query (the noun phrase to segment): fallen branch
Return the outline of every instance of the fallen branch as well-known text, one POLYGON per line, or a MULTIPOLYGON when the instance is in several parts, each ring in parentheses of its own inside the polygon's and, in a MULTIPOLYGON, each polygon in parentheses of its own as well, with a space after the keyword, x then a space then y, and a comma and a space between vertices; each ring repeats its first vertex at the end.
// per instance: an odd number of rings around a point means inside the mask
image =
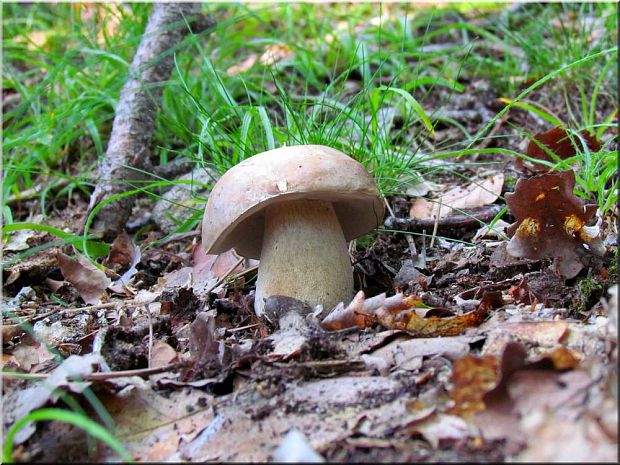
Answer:
MULTIPOLYGON (((191 28, 198 32, 213 24, 199 15, 200 3, 155 3, 144 34, 133 60, 129 72, 129 77, 122 90, 105 156, 98 168, 98 182, 91 196, 89 207, 89 213, 101 202, 125 192, 128 183, 144 179, 143 171, 151 171, 149 157, 151 139, 154 132, 157 112, 162 92, 162 83, 169 79, 173 64, 173 55, 171 51, 179 44, 191 28)), ((105 240, 113 239, 122 231, 130 215, 134 200, 130 196, 109 202, 99 212, 93 224, 93 231, 102 233, 105 240)))
MULTIPOLYGON (((181 366, 183 364, 179 362, 175 362, 161 367, 148 368, 129 370, 93 373, 82 377, 68 377, 67 379, 83 381, 89 381, 93 382, 124 377, 130 377, 135 376, 144 377, 165 372, 170 371, 181 366)), ((23 379, 40 380, 47 379, 50 375, 46 373, 33 373, 35 374, 6 371, 2 371, 2 377, 9 379, 23 379)))
POLYGON ((400 230, 410 232, 417 232, 425 230, 431 232, 436 227, 438 231, 461 228, 468 229, 480 228, 481 223, 486 223, 490 221, 502 210, 502 206, 494 204, 473 209, 467 214, 461 213, 453 214, 438 220, 432 219, 403 218, 387 217, 384 222, 386 228, 394 230, 400 230))

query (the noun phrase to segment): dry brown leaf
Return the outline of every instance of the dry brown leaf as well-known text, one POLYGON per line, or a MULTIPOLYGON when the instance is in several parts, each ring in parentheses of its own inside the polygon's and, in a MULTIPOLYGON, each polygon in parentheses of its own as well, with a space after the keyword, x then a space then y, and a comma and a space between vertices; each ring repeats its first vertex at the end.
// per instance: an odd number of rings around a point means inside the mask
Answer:
POLYGON ((133 243, 130 236, 124 231, 116 237, 113 242, 107 258, 104 263, 107 267, 112 269, 118 273, 129 268, 133 264, 136 253, 136 247, 133 243))
POLYGON ((73 259, 63 253, 59 252, 56 255, 60 269, 64 277, 68 281, 75 287, 85 303, 92 305, 98 304, 102 295, 107 287, 112 283, 103 271, 97 268, 84 257, 79 254, 77 260, 73 259))
MULTIPOLYGON (((208 403, 209 395, 198 389, 173 390, 163 395, 152 390, 148 383, 139 379, 132 378, 132 384, 113 397, 103 399, 104 404, 116 424, 116 434, 130 454, 138 461, 151 462, 166 462, 177 453, 181 445, 191 442, 214 420, 213 407, 208 403)), ((113 458, 108 450, 108 459, 113 458)))
POLYGON ((403 312, 398 315, 378 311, 378 321, 385 326, 394 329, 402 329, 415 336, 422 337, 433 337, 456 336, 464 332, 467 328, 479 326, 484 320, 491 309, 501 307, 503 304, 500 291, 487 291, 483 293, 481 301, 476 309, 465 314, 447 318, 432 316, 424 318, 419 316, 414 312, 403 312))
MULTIPOLYGON (((573 135, 572 140, 567 130, 560 127, 556 127, 548 131, 537 133, 529 143, 527 149, 527 155, 538 160, 553 161, 551 157, 534 141, 537 141, 563 160, 573 156, 577 153, 577 147, 580 149, 582 144, 578 136, 573 135)), ((545 165, 540 164, 527 161, 521 158, 517 158, 515 162, 515 168, 523 172, 527 166, 532 171, 538 173, 546 172, 550 169, 545 165)), ((600 143, 592 136, 587 131, 583 130, 578 133, 590 150, 595 152, 601 149, 600 143)))
POLYGON ((401 368, 408 369, 412 366, 416 366, 421 363, 423 357, 441 355, 453 360, 462 357, 470 351, 470 343, 475 339, 463 336, 428 338, 413 338, 403 335, 391 341, 387 344, 373 351, 367 352, 371 356, 383 359, 389 367, 398 366, 401 368))
POLYGON ((192 256, 193 267, 192 272, 195 281, 199 281, 213 277, 220 279, 224 277, 229 273, 238 273, 244 270, 243 262, 235 266, 239 261, 242 258, 232 250, 226 252, 218 255, 206 254, 203 246, 199 242, 194 249, 192 256))
POLYGON ((499 361, 495 356, 477 357, 471 355, 467 355, 456 361, 453 365, 451 380, 453 387, 449 394, 450 398, 454 401, 454 405, 446 411, 448 413, 468 417, 485 408, 483 400, 484 395, 497 384, 499 373, 499 361))
POLYGON ((363 291, 359 291, 355 296, 349 305, 345 307, 342 302, 337 305, 323 320, 321 324, 322 328, 329 331, 334 331, 352 327, 364 328, 372 325, 375 319, 368 315, 368 311, 364 311, 365 295, 363 291))
MULTIPOLYGON (((576 366, 567 349, 555 350, 540 356, 532 361, 526 361, 528 351, 523 344, 511 342, 507 344, 502 354, 500 366, 494 384, 492 380, 492 370, 489 370, 488 382, 477 382, 465 363, 462 370, 455 369, 453 379, 455 387, 449 395, 454 399, 459 399, 463 408, 456 404, 452 410, 456 412, 474 413, 473 421, 481 430, 485 439, 503 439, 508 442, 507 447, 515 451, 527 444, 529 437, 523 420, 533 413, 544 414, 553 411, 560 413, 563 418, 576 419, 582 415, 592 381, 587 371, 583 370, 565 371, 576 366), (471 398, 478 402, 476 409, 466 409, 471 398), (474 392, 473 397, 468 391, 474 392)), ((489 355, 480 359, 489 362, 496 358, 489 355)))
POLYGON ((584 244, 592 252, 600 254, 600 238, 591 236, 591 232, 586 227, 596 210, 596 205, 586 205, 573 194, 575 176, 572 171, 558 173, 548 173, 517 181, 514 192, 505 194, 506 201, 516 220, 506 231, 511 238, 506 250, 511 256, 535 259, 553 257, 555 272, 567 279, 576 276, 583 267, 581 256, 577 251, 579 247, 585 252, 584 244))
POLYGON ((164 342, 159 340, 155 340, 153 344, 149 366, 151 368, 156 368, 166 366, 173 362, 178 357, 178 353, 171 346, 164 342))
POLYGON ((618 447, 617 438, 610 438, 597 419, 587 416, 576 421, 563 418, 556 413, 535 411, 521 421, 522 427, 528 438, 528 447, 513 460, 522 463, 555 463, 559 462, 574 463, 618 463, 618 447))
POLYGON ((203 366, 218 359, 219 344, 216 338, 215 327, 215 319, 213 315, 207 312, 199 312, 190 326, 189 348, 192 360, 197 367, 203 366))
POLYGON ((409 214, 411 218, 426 219, 433 219, 446 217, 452 213, 454 209, 463 209, 477 207, 493 203, 501 193, 504 181, 504 177, 503 173, 499 173, 482 180, 481 182, 473 183, 463 187, 458 187, 450 190, 437 199, 431 202, 421 198, 416 199, 412 205, 409 214))
POLYGON ((566 321, 558 320, 551 321, 532 321, 504 322, 496 323, 491 327, 487 329, 488 335, 482 353, 487 354, 499 355, 504 351, 507 344, 511 342, 520 342, 525 344, 529 347, 541 347, 547 350, 552 350, 556 348, 565 341, 569 334, 569 326, 566 321))
POLYGON ((50 361, 54 359, 54 355, 50 353, 45 344, 41 343, 35 343, 31 345, 25 342, 19 342, 12 350, 10 354, 2 353, 7 356, 7 360, 3 360, 3 365, 8 364, 26 371, 30 371, 34 367, 47 361, 50 361))
POLYGON ((419 316, 414 312, 408 312, 401 315, 396 318, 386 314, 384 318, 378 317, 379 323, 388 328, 405 330, 410 334, 417 337, 433 337, 456 336, 464 332, 466 328, 479 326, 484 320, 488 312, 488 307, 481 306, 477 309, 465 314, 448 318, 433 317, 423 318, 419 316))
POLYGON ((357 326, 362 328, 378 323, 389 329, 403 330, 414 336, 423 337, 455 336, 461 334, 466 328, 480 325, 489 311, 496 303, 490 298, 491 293, 484 299, 476 310, 462 315, 446 318, 431 316, 425 318, 420 316, 416 312, 416 307, 421 307, 428 312, 452 313, 447 309, 439 308, 428 309, 416 295, 405 296, 401 293, 387 298, 385 293, 365 300, 363 291, 359 291, 351 303, 346 307, 339 305, 323 319, 321 326, 327 330, 335 330, 357 326))

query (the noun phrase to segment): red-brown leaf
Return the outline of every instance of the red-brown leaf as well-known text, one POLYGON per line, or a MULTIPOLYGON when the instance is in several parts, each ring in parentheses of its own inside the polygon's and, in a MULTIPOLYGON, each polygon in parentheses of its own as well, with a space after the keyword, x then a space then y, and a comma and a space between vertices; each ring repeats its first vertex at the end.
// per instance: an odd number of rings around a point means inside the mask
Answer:
POLYGON ((63 276, 75 287, 85 303, 92 305, 97 304, 105 290, 111 283, 111 281, 104 272, 93 265, 84 257, 78 255, 77 260, 71 258, 64 254, 59 252, 57 255, 58 264, 63 276))
MULTIPOLYGON (((532 158, 547 161, 554 161, 539 144, 543 145, 561 159, 566 159, 575 155, 580 148, 582 143, 577 136, 571 137, 566 129, 560 127, 556 127, 548 131, 537 133, 529 143, 527 150, 527 155, 532 158)), ((598 152, 601 148, 600 143, 586 131, 584 130, 579 132, 579 136, 583 139, 590 151, 598 152)), ((548 167, 542 164, 528 163, 528 168, 532 171, 539 173, 548 171, 548 167)), ((518 158, 515 163, 515 168, 521 171, 525 171, 525 164, 523 159, 518 158)))
POLYGON ((515 191, 505 195, 506 201, 516 220, 506 231, 511 239, 507 247, 508 253, 513 256, 534 259, 553 257, 555 270, 562 276, 568 279, 575 276, 583 267, 577 249, 585 244, 591 245, 596 238, 591 237, 584 228, 595 213, 597 205, 586 205, 572 193, 575 182, 575 174, 571 171, 558 173, 554 172, 539 175, 526 179, 520 179, 515 186, 515 191))

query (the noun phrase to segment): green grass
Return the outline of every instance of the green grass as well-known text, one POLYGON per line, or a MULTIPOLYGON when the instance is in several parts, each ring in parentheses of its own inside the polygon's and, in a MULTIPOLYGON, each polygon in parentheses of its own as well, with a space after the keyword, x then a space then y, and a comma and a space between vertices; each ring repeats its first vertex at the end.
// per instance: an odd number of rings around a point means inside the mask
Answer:
MULTIPOLYGON (((514 14, 501 13, 502 5, 465 4, 432 9, 398 4, 335 5, 327 12, 314 4, 217 5, 206 8, 218 21, 214 31, 188 37, 176 53, 174 73, 164 87, 163 102, 154 139, 154 163, 166 163, 176 157, 186 157, 201 165, 208 164, 220 173, 252 154, 286 144, 315 143, 330 145, 349 153, 367 166, 386 195, 399 193, 421 177, 434 175, 439 168, 430 165, 430 160, 452 157, 478 139, 459 123, 437 114, 438 106, 449 106, 451 97, 467 91, 461 82, 479 78, 487 79, 500 96, 511 99, 520 93, 519 86, 532 78, 536 80, 615 44, 615 7, 608 5, 529 5, 514 14), (257 62, 244 72, 228 76, 226 70, 253 55, 260 56, 268 46, 289 50, 290 55, 271 66, 257 62), (460 141, 434 140, 433 128, 437 125, 456 127, 463 137, 460 141)), ((103 155, 120 89, 151 7, 143 4, 103 5, 88 19, 83 19, 84 6, 4 4, 4 88, 19 93, 19 104, 5 114, 3 198, 38 185, 43 177, 50 180, 40 194, 41 213, 79 190, 86 198, 93 185, 95 161, 103 155), (54 181, 69 179, 64 188, 53 189, 54 181), (113 33, 100 26, 119 21, 113 33)), ((520 106, 554 108, 574 130, 586 128, 601 132, 612 125, 611 115, 598 115, 597 104, 615 94, 615 66, 604 66, 605 60, 591 60, 550 81, 544 89, 557 96, 574 85, 578 92, 565 92, 564 102, 548 102, 544 91, 532 96, 536 102, 519 102, 520 106)), ((596 199, 605 211, 616 203, 609 196, 613 189, 592 184, 601 172, 611 176, 610 161, 615 153, 608 146, 594 164, 584 154, 582 165, 589 167, 588 179, 578 179, 582 192, 596 199)), ((14 221, 12 209, 4 203, 4 222, 14 221)), ((151 185, 147 190, 156 197, 162 188, 151 185)))
POLYGON ((125 463, 134 463, 134 460, 118 440, 103 427, 86 416, 78 413, 56 408, 46 408, 36 410, 17 420, 7 431, 3 446, 3 463, 14 463, 13 452, 14 438, 18 431, 31 422, 50 421, 57 421, 74 425, 80 428, 86 432, 91 436, 101 441, 117 453, 125 463))

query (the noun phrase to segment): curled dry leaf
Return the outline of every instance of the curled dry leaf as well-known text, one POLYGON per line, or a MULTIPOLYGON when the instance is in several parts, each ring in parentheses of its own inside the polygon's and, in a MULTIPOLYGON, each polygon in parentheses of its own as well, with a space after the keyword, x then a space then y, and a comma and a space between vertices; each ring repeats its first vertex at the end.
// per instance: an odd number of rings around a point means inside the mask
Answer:
POLYGON ((566 279, 576 276, 583 267, 578 249, 587 249, 601 256, 602 245, 599 236, 593 236, 587 224, 596 211, 596 205, 586 205, 572 193, 575 182, 575 174, 571 171, 566 172, 541 174, 527 179, 520 179, 516 184, 514 193, 505 194, 506 202, 517 220, 506 231, 511 238, 506 250, 511 256, 531 259, 554 258, 554 270, 566 279))
MULTIPOLYGON (((556 127, 548 131, 536 134, 530 142, 527 148, 527 155, 532 158, 545 161, 554 161, 541 146, 545 147, 556 155, 561 159, 566 159, 575 155, 577 151, 582 145, 580 138, 584 141, 590 151, 598 151, 602 148, 599 142, 585 130, 579 132, 579 138, 575 135, 572 137, 566 129, 560 127, 556 127)), ((530 162, 520 158, 515 161, 515 168, 520 171, 525 171, 526 165, 528 169, 534 172, 539 173, 545 172, 549 169, 546 165, 530 162)))
POLYGON ((424 318, 416 314, 416 307, 425 307, 421 300, 416 296, 404 296, 401 292, 388 298, 384 293, 366 300, 363 291, 359 291, 351 303, 346 307, 340 304, 322 320, 321 326, 326 330, 337 330, 356 326, 363 328, 378 323, 389 329, 403 330, 414 336, 423 337, 455 336, 461 334, 466 328, 480 325, 486 316, 490 308, 497 306, 498 302, 491 294, 483 296, 482 301, 476 310, 462 315, 446 318, 435 316, 424 318))
POLYGON ((411 206, 410 213, 410 218, 429 219, 433 219, 446 217, 452 213, 453 209, 463 209, 483 206, 493 203, 501 193, 504 182, 504 177, 503 173, 498 173, 485 179, 480 182, 472 183, 463 187, 458 187, 450 190, 437 199, 431 202, 421 198, 416 199, 411 206))
MULTIPOLYGON (((333 331, 353 327, 365 328, 370 326, 374 323, 374 319, 369 314, 380 305, 379 300, 366 299, 363 291, 359 291, 349 305, 345 307, 341 301, 322 321, 321 326, 326 330, 333 331), (374 306, 375 302, 378 305, 374 306)), ((402 294, 397 294, 397 300, 404 298, 402 294)), ((386 298, 384 293, 380 295, 385 299, 380 303, 385 303, 386 298)))
POLYGON ((69 257, 63 253, 60 252, 56 254, 59 267, 65 279, 75 287, 86 304, 93 305, 98 304, 102 295, 105 290, 111 283, 111 281, 102 270, 98 269, 85 258, 79 254, 77 260, 69 257))
POLYGON ((113 242, 107 258, 104 265, 118 273, 127 269, 134 264, 134 260, 137 253, 137 248, 133 243, 130 236, 125 232, 121 232, 113 242))

